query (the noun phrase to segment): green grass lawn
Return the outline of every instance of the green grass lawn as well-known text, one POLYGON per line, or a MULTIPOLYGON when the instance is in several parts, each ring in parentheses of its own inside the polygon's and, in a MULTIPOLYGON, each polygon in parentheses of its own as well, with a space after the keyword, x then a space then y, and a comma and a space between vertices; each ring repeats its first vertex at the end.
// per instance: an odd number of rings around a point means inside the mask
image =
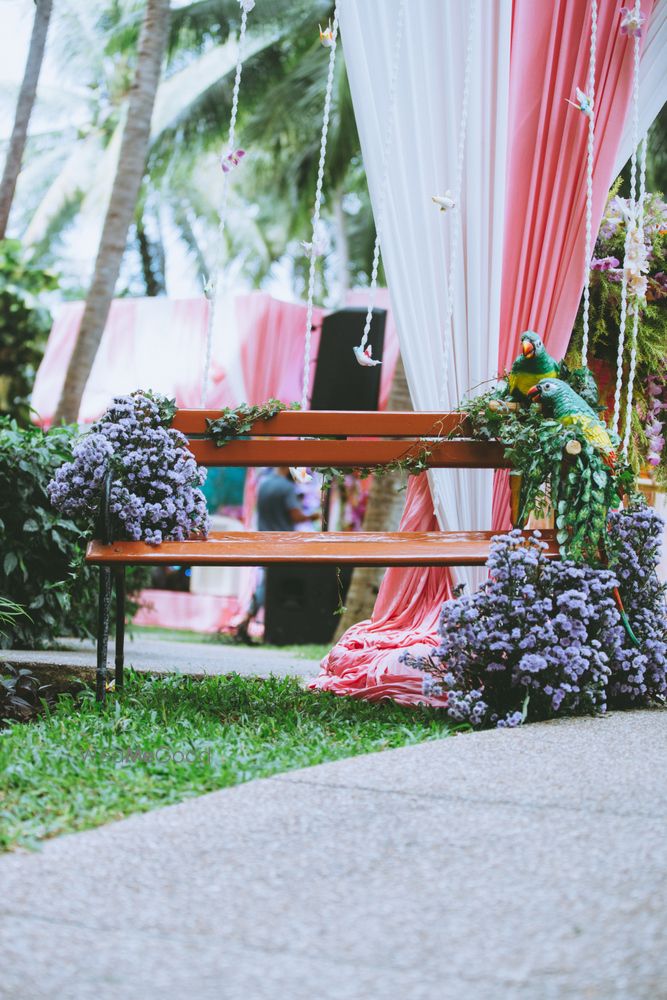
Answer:
POLYGON ((128 671, 125 691, 118 697, 110 696, 105 706, 98 706, 88 690, 75 701, 70 695, 61 696, 54 709, 30 723, 14 724, 0 732, 0 850, 17 846, 36 847, 43 838, 80 830, 245 781, 327 761, 443 737, 451 730, 446 718, 435 710, 403 708, 391 703, 373 704, 305 690, 296 678, 262 680, 235 675, 198 680, 181 676, 151 678, 128 671))

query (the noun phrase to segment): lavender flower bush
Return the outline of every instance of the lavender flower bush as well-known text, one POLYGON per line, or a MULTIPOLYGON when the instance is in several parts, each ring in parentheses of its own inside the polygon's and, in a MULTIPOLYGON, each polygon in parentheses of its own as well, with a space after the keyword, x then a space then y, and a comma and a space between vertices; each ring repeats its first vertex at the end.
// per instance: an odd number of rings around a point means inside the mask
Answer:
POLYGON ((613 513, 610 523, 611 554, 609 570, 547 560, 538 531, 526 544, 518 530, 496 538, 488 563, 490 578, 477 593, 459 597, 443 605, 439 628, 441 643, 429 658, 404 657, 410 664, 425 671, 424 694, 447 694, 450 718, 476 726, 512 727, 524 721, 576 714, 605 712, 606 707, 645 704, 667 695, 667 616, 664 591, 655 574, 663 520, 651 509, 639 505, 613 513), (641 641, 641 650, 632 645, 622 624, 613 591, 619 584, 631 622, 641 641))
POLYGON ((640 649, 625 641, 617 652, 613 663, 609 689, 609 703, 613 708, 644 704, 667 697, 667 625, 666 586, 660 583, 656 570, 660 557, 664 520, 655 510, 642 503, 636 503, 626 510, 611 512, 609 520, 610 530, 609 543, 610 565, 618 577, 621 596, 633 628, 641 643, 640 649))
POLYGON ((168 427, 174 412, 173 405, 164 397, 140 391, 127 396, 116 398, 106 414, 78 441, 73 450, 74 460, 60 467, 47 487, 51 501, 61 513, 86 520, 91 527, 98 514, 107 473, 111 473, 110 505, 113 537, 158 544, 164 540, 182 540, 193 534, 207 534, 208 517, 205 499, 199 488, 207 473, 198 467, 187 447, 187 439, 179 432, 168 427))

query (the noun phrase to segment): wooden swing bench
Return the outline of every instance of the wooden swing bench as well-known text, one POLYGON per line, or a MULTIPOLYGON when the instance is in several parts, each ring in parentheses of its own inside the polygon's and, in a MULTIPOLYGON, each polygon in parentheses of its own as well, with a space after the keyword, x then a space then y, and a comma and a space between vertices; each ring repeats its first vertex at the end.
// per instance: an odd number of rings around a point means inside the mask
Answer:
MULTIPOLYGON (((105 700, 111 581, 113 575, 116 596, 115 683, 119 689, 123 682, 125 607, 125 567, 132 565, 161 565, 262 566, 291 563, 367 566, 480 566, 487 561, 494 532, 484 531, 437 532, 212 532, 206 539, 195 537, 183 542, 168 541, 156 546, 141 542, 110 540, 108 510, 102 510, 103 537, 89 542, 85 561, 100 566, 96 688, 98 700, 105 700)), ((200 466, 253 467, 278 466, 334 468, 372 468, 428 450, 425 462, 431 468, 508 468, 501 444, 465 438, 468 429, 463 414, 426 412, 284 411, 268 421, 258 421, 247 436, 219 447, 206 438, 206 418, 219 418, 219 410, 178 410, 172 424, 189 439, 189 447, 200 466), (446 439, 454 431, 458 437, 446 439)), ((513 525, 518 523, 519 476, 510 475, 513 525)), ((559 554, 553 533, 545 533, 550 558, 559 554)))

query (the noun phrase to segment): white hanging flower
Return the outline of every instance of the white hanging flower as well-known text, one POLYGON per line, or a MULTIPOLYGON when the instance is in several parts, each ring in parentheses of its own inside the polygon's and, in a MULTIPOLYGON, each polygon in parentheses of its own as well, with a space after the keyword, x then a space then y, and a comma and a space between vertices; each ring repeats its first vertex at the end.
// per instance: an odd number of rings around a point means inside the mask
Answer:
POLYGON ((356 359, 359 365, 367 367, 372 367, 381 364, 381 361, 372 358, 372 346, 368 345, 365 349, 360 345, 353 348, 356 359))
POLYGON ((329 20, 327 27, 323 30, 320 24, 319 26, 319 36, 321 44, 326 48, 331 48, 334 43, 334 35, 331 20, 329 20))
POLYGON ((294 481, 300 484, 305 484, 310 482, 313 478, 306 468, 290 467, 290 472, 294 481))
POLYGON ((255 6, 255 0, 239 0, 241 8, 246 14, 251 12, 255 6))
POLYGON ((620 9, 621 17, 620 27, 621 29, 621 34, 631 37, 641 37, 642 33, 642 28, 645 18, 640 12, 636 12, 634 7, 623 7, 620 9))
POLYGON ((445 212, 455 207, 456 202, 452 195, 451 191, 447 189, 444 195, 438 196, 439 195, 432 196, 432 200, 440 209, 440 211, 445 212))
POLYGON ((305 256, 309 258, 318 258, 326 255, 330 249, 330 242, 326 232, 319 232, 315 234, 312 242, 301 241, 300 244, 304 251, 305 256))
POLYGON ((576 87, 576 102, 570 100, 566 98, 566 102, 577 108, 586 116, 591 118, 593 110, 591 100, 585 92, 578 87, 576 87))
POLYGON ((642 230, 636 225, 628 230, 625 247, 624 271, 629 292, 638 299, 645 300, 648 282, 645 276, 649 270, 648 254, 642 230))

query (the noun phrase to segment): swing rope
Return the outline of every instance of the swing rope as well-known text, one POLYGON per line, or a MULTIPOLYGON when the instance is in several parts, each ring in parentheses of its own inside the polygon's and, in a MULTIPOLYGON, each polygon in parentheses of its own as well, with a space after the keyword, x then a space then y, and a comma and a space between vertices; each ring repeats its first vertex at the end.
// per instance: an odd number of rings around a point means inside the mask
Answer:
MULTIPOLYGON (((623 440, 622 453, 627 458, 631 434, 633 394, 636 369, 636 361, 640 308, 639 296, 636 295, 632 304, 632 325, 631 346, 627 393, 626 408, 625 431, 623 440)), ((635 240, 644 239, 644 208, 646 181, 646 164, 647 136, 645 135, 641 143, 639 196, 636 208, 635 231, 635 240)))
MULTIPOLYGON (((627 309, 628 279, 627 266, 628 252, 637 221, 636 189, 637 167, 637 150, 639 142, 639 87, 640 41, 637 33, 633 37, 633 79, 632 102, 632 149, 630 183, 630 216, 626 221, 626 236, 624 250, 624 264, 622 276, 617 363, 617 370, 612 427, 613 432, 617 434, 619 429, 623 378, 623 363, 625 348, 625 336, 627 320, 627 309)), ((627 421, 631 419, 630 411, 632 392, 631 386, 628 391, 628 398, 630 405, 627 410, 627 421)), ((635 15, 640 16, 640 0, 635 1, 635 15)), ((633 323, 633 339, 635 333, 633 323)))
POLYGON ((585 245, 584 264, 585 268, 583 310, 582 367, 587 367, 589 341, 590 292, 592 245, 592 219, 595 119, 596 112, 595 97, 596 56, 597 36, 598 8, 597 0, 592 0, 591 13, 591 30, 589 64, 587 95, 590 102, 590 113, 588 117, 586 188, 585 245))
MULTIPOLYGON (((206 407, 209 386, 213 336, 219 286, 219 278, 224 260, 224 237, 226 222, 230 171, 223 169, 218 228, 214 263, 212 272, 203 290, 209 299, 209 306, 207 324, 205 361, 201 390, 201 406, 206 407)), ((238 113, 239 95, 243 63, 243 51, 247 25, 248 12, 253 8, 244 0, 239 0, 242 12, 238 43, 236 69, 232 97, 232 102, 227 147, 225 156, 227 160, 235 153, 235 132, 238 113)))
POLYGON ((309 269, 303 374, 301 406, 303 410, 307 409, 309 400, 308 396, 312 337, 312 322, 314 298, 316 259, 315 247, 318 241, 324 172, 326 157, 328 132, 332 98, 338 29, 338 0, 336 0, 334 11, 329 50, 329 59, 323 116, 314 208, 312 219, 312 238, 309 269))
POLYGON ((464 80, 458 141, 456 182, 453 195, 454 201, 452 226, 450 234, 450 249, 447 279, 446 321, 442 336, 442 370, 440 396, 441 407, 445 409, 448 403, 448 387, 451 344, 453 340, 454 293, 455 269, 458 256, 461 232, 461 202, 467 131, 472 53, 477 6, 477 0, 472 0, 469 10, 467 40, 464 67, 464 80))
POLYGON ((376 235, 373 253, 368 305, 363 332, 359 347, 360 352, 364 353, 369 338, 376 296, 380 254, 380 241, 384 226, 386 196, 388 180, 389 152, 394 125, 400 52, 402 39, 406 2, 401 0, 397 18, 388 103, 388 109, 381 158, 381 177, 376 224, 376 235))

